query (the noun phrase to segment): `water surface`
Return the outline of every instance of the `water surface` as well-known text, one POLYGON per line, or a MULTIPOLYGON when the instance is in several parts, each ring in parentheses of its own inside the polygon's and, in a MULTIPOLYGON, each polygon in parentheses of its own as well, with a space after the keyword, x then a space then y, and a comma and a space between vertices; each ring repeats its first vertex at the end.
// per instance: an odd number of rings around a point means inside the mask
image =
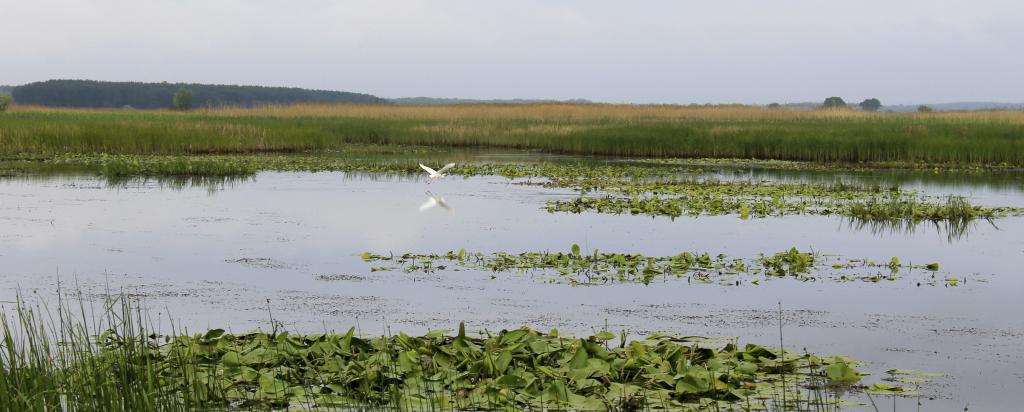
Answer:
MULTIPOLYGON (((428 185, 421 178, 335 173, 259 173, 256 177, 213 187, 171 186, 152 180, 113 185, 97 177, 71 176, 0 180, 0 299, 10 304, 18 293, 51 297, 59 284, 97 299, 106 291, 137 293, 163 329, 169 317, 189 331, 222 326, 238 332, 269 325, 270 316, 296 331, 317 331, 358 325, 363 333, 453 328, 461 319, 474 329, 528 326, 584 334, 603 328, 626 329, 635 337, 656 330, 685 335, 736 336, 743 342, 778 345, 778 304, 782 302, 785 346, 814 352, 846 354, 869 363, 861 369, 878 373, 896 367, 949 373, 923 389, 925 410, 1012 410, 1019 405, 1014 390, 1024 385, 1024 325, 1019 298, 1024 292, 1024 218, 976 223, 963 237, 951 238, 940 228, 924 225, 912 231, 869 230, 836 217, 806 216, 742 220, 735 216, 661 218, 591 214, 550 214, 543 210, 544 201, 575 196, 572 191, 517 185, 498 177, 451 178, 428 185), (755 286, 694 285, 681 281, 577 287, 544 283, 532 276, 448 270, 428 275, 370 271, 360 253, 445 252, 462 248, 481 252, 565 251, 575 242, 583 249, 663 255, 696 250, 749 258, 794 248, 886 261, 894 255, 906 263, 940 262, 943 272, 969 279, 959 287, 917 286, 931 274, 919 270, 891 283, 841 283, 774 280, 755 286), (450 205, 421 210, 430 192, 450 205)), ((914 176, 867 173, 837 174, 743 169, 713 171, 711 176, 794 181, 853 180, 896 184, 939 195, 962 194, 981 204, 1024 206, 1024 191, 1018 176, 940 178, 925 173, 914 176)), ((899 409, 916 408, 916 399, 902 400, 899 409)))

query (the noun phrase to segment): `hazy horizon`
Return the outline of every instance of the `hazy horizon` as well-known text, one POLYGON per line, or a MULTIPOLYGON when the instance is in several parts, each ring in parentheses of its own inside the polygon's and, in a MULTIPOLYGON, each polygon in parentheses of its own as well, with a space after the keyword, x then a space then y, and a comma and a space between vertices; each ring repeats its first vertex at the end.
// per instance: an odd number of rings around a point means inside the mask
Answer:
POLYGON ((1024 77, 1018 74, 1024 58, 1015 48, 1024 41, 1024 4, 1008 1, 907 1, 896 4, 873 0, 844 4, 796 0, 774 5, 751 0, 715 3, 649 1, 627 7, 614 2, 565 0, 506 3, 470 1, 307 1, 299 5, 273 1, 195 1, 43 0, 30 3, 0 0, 9 40, 0 44, 0 84, 14 85, 59 78, 99 80, 243 84, 350 91, 391 98, 420 96, 471 99, 579 99, 615 103, 721 103, 818 102, 829 96, 842 96, 849 104, 874 96, 887 105, 953 102, 1023 102, 1024 77))

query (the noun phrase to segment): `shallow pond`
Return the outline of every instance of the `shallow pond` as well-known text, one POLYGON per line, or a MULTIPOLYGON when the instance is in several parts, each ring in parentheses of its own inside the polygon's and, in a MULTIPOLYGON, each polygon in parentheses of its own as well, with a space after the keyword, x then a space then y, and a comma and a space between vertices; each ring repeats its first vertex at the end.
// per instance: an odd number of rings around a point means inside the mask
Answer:
MULTIPOLYGON (((964 236, 953 237, 926 223, 910 231, 861 229, 837 217, 805 216, 742 220, 735 216, 668 219, 626 215, 550 214, 542 209, 546 200, 577 196, 571 191, 512 184, 500 177, 451 178, 428 185, 422 179, 336 173, 261 173, 255 177, 217 187, 168 187, 155 181, 137 181, 111 186, 97 177, 75 176, 0 180, 0 298, 9 306, 17 294, 52 296, 60 280, 63 290, 79 290, 98 300, 107 291, 140 294, 155 321, 166 333, 170 317, 177 327, 195 331, 222 326, 238 332, 269 325, 270 316, 297 331, 342 330, 356 323, 363 333, 451 328, 464 319, 470 328, 557 328, 565 332, 588 333, 605 327, 628 330, 634 336, 657 330, 685 335, 736 336, 743 342, 778 345, 779 339, 777 307, 782 302, 785 346, 819 353, 844 354, 869 363, 860 368, 878 374, 893 367, 948 373, 923 387, 925 410, 1013 410, 1020 404, 1015 390, 1024 385, 1024 320, 1020 298, 1024 292, 1024 217, 976 223, 964 236), (584 251, 635 252, 656 256, 695 251, 749 258, 794 247, 853 258, 941 264, 941 275, 968 279, 956 287, 920 285, 932 274, 921 270, 879 283, 800 282, 789 278, 732 287, 679 281, 591 286, 550 285, 528 274, 514 275, 451 270, 422 274, 370 270, 360 253, 441 253, 462 248, 480 252, 566 251, 576 242, 584 251), (444 199, 448 208, 431 206, 427 191, 444 199)), ((717 168, 713 175, 788 181, 857 180, 893 184, 937 194, 962 194, 981 204, 1024 206, 1024 180, 1015 175, 948 177, 931 174, 823 173, 717 168)), ((897 399, 898 410, 916 408, 916 399, 897 399)))

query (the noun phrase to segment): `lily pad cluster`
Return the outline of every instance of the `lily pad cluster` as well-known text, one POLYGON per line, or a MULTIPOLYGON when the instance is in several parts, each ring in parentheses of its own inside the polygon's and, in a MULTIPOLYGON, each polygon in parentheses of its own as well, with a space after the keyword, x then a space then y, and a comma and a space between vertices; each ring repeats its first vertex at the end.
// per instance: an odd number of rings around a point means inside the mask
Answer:
MULTIPOLYGON (((438 254, 379 254, 364 252, 360 257, 366 262, 379 264, 370 271, 385 271, 400 270, 406 273, 432 273, 445 270, 473 270, 497 273, 523 272, 552 274, 547 282, 577 285, 593 285, 615 283, 649 283, 683 278, 692 283, 716 283, 724 285, 757 284, 766 279, 787 278, 803 281, 829 280, 843 282, 858 280, 872 282, 898 279, 900 274, 916 270, 934 272, 938 270, 938 263, 920 265, 902 264, 896 256, 885 262, 878 262, 862 259, 846 259, 836 256, 804 252, 794 248, 774 254, 764 254, 752 259, 732 258, 724 254, 713 255, 706 252, 684 252, 668 256, 647 256, 640 254, 599 252, 583 253, 580 247, 574 244, 568 252, 526 252, 515 254, 504 252, 488 253, 468 252, 464 249, 438 254)), ((925 284, 937 285, 933 275, 925 284)))
MULTIPOLYGON (((150 361, 157 365, 162 394, 187 393, 191 402, 208 407, 370 406, 418 410, 466 410, 508 408, 599 410, 630 410, 653 409, 692 410, 739 405, 755 408, 808 405, 839 402, 838 398, 810 395, 840 384, 847 388, 861 380, 862 374, 855 370, 856 362, 841 356, 820 356, 749 344, 744 346, 698 337, 675 337, 656 333, 639 340, 628 340, 625 333, 602 331, 586 338, 563 337, 556 329, 545 334, 525 327, 470 337, 461 323, 453 337, 450 330, 433 331, 422 336, 394 335, 364 338, 351 329, 344 333, 299 334, 254 332, 234 335, 217 328, 200 335, 168 337, 148 343, 150 361)), ((138 342, 108 332, 101 339, 101 353, 114 353, 138 342)))

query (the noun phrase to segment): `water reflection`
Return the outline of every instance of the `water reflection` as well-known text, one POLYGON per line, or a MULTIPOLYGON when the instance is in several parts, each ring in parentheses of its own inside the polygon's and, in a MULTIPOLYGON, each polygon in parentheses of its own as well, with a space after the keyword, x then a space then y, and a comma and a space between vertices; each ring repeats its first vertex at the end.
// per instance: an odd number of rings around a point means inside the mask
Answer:
POLYGON ((443 196, 434 195, 431 191, 426 191, 425 194, 427 195, 428 199, 419 207, 419 211, 422 212, 433 208, 439 206, 445 210, 445 211, 450 212, 453 210, 449 205, 443 196))
POLYGON ((921 188, 943 192, 986 191, 1016 195, 1024 193, 1024 173, 1018 171, 958 172, 943 172, 908 170, 880 170, 858 171, 826 170, 790 170, 721 165, 707 170, 705 174, 724 180, 744 179, 749 180, 767 180, 786 183, 805 183, 828 184, 840 183, 866 185, 875 185, 883 187, 921 188))
MULTIPOLYGON (((959 219, 936 221, 916 221, 903 219, 883 220, 867 220, 856 218, 845 218, 846 228, 855 231, 867 231, 877 236, 888 235, 913 235, 932 227, 937 234, 945 236, 949 243, 965 240, 970 232, 978 229, 979 219, 959 219)), ((993 220, 984 219, 993 228, 1000 230, 993 220)))
POLYGON ((204 189, 210 194, 234 188, 238 185, 257 181, 255 175, 209 176, 189 176, 136 177, 108 177, 104 178, 107 188, 124 189, 156 186, 158 188, 179 191, 192 188, 199 188, 204 189))

